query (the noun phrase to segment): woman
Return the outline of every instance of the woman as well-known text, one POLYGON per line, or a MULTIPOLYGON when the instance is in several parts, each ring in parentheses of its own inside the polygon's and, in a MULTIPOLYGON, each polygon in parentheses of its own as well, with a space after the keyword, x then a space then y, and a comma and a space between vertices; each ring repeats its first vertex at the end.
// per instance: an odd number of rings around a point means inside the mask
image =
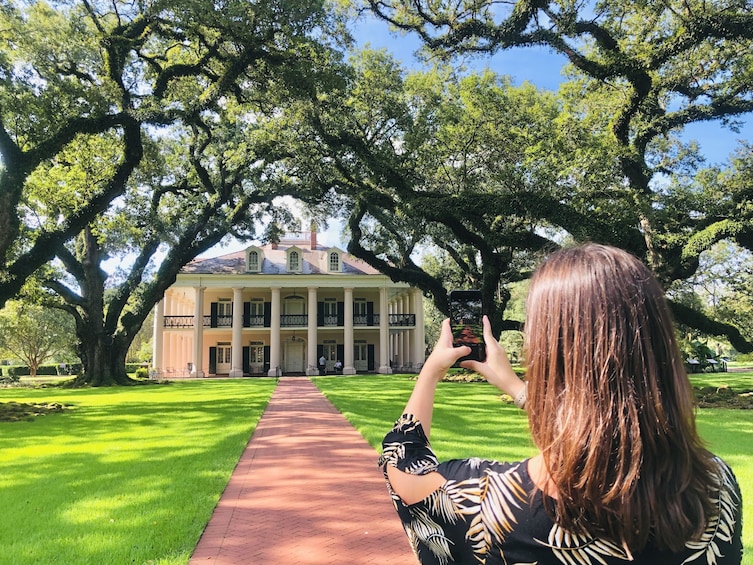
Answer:
POLYGON ((645 564, 740 564, 742 555, 740 490, 730 468, 703 447, 695 429, 693 395, 674 336, 669 310, 658 282, 639 260, 616 248, 590 244, 554 252, 534 273, 527 301, 525 349, 527 383, 517 378, 485 318, 486 362, 462 361, 462 366, 477 371, 528 412, 529 425, 538 454, 520 463, 503 463, 474 459, 439 462, 429 446, 435 386, 458 358, 468 353, 467 347, 453 348, 449 324, 446 319, 437 345, 423 367, 404 412, 384 441, 381 462, 396 509, 421 564, 610 564, 630 562, 645 564))

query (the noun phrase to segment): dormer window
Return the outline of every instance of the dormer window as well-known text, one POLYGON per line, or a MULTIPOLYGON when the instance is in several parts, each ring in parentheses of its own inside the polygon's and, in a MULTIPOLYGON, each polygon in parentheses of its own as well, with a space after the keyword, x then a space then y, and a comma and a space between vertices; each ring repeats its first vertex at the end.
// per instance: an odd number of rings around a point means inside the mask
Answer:
POLYGON ((329 252, 329 272, 340 272, 340 257, 338 253, 334 252, 329 252))
POLYGON ((250 251, 248 255, 248 271, 259 271, 259 255, 257 251, 250 251))
POLYGON ((302 270, 302 265, 303 261, 301 249, 294 246, 287 250, 287 271, 293 273, 300 273, 302 270))
POLYGON ((326 260, 326 267, 328 272, 333 273, 338 273, 342 272, 342 251, 336 248, 332 248, 327 251, 326 260))
POLYGON ((263 253, 259 248, 253 247, 246 250, 246 272, 261 272, 261 270, 263 259, 263 253))

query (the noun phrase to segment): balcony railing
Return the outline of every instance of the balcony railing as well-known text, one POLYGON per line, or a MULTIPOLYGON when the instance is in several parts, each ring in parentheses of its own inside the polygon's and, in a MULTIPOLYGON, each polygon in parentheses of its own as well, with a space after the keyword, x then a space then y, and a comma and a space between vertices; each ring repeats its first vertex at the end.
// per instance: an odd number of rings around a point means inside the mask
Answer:
POLYGON ((397 326, 415 326, 415 314, 389 314, 389 323, 390 327, 397 326))
MULTIPOLYGON (((169 329, 194 328, 194 315, 165 315, 163 327, 169 329)), ((415 327, 416 319, 415 314, 389 314, 389 327, 415 327)), ((300 327, 307 327, 308 321, 308 315, 280 315, 280 324, 281 328, 300 327)), ((232 328, 232 316, 219 316, 213 317, 204 315, 203 320, 203 327, 232 328)), ((353 317, 353 325, 359 327, 378 327, 380 323, 380 315, 365 316, 359 315, 353 317)), ((243 328, 253 328, 269 327, 270 323, 265 323, 264 316, 246 316, 243 321, 243 328)), ((331 327, 337 325, 337 318, 327 316, 318 327, 331 327)))
POLYGON ((308 322, 308 315, 281 315, 280 320, 280 327, 296 327, 307 326, 308 322))

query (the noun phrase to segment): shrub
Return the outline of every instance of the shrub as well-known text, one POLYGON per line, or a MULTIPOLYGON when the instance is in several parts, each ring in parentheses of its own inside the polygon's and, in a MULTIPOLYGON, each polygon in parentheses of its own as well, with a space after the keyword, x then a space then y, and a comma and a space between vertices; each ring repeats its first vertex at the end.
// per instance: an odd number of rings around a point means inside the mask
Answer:
POLYGON ((149 375, 149 371, 148 368, 144 367, 139 367, 139 368, 135 370, 135 377, 138 378, 143 379, 147 379, 149 375))
MULTIPOLYGON (((27 366, 15 366, 13 367, 9 367, 7 371, 7 375, 16 377, 27 376, 31 374, 30 368, 27 366)), ((37 375, 42 375, 55 376, 59 374, 58 365, 40 365, 37 369, 37 375)))
POLYGON ((735 356, 735 361, 741 362, 744 363, 748 363, 753 362, 753 353, 746 353, 744 354, 739 354, 735 356))

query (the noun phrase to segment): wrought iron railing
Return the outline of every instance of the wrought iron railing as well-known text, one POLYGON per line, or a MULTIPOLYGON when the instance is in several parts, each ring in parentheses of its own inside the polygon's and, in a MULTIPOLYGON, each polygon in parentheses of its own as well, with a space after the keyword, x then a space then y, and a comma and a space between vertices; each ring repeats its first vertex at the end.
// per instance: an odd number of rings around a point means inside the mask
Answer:
MULTIPOLYGON (((171 315, 164 317, 163 327, 169 329, 194 328, 194 315, 171 315)), ((389 314, 389 327, 410 327, 415 326, 416 320, 415 314, 389 314)), ((280 315, 280 327, 305 327, 308 323, 308 315, 280 315)), ((204 327, 213 327, 228 328, 232 327, 232 316, 220 316, 214 317, 204 315, 202 321, 204 327)), ((352 317, 354 326, 378 327, 380 323, 380 316, 376 314, 370 316, 360 315, 352 317)), ((243 327, 269 327, 269 323, 265 323, 264 316, 254 316, 244 318, 243 327)), ((323 321, 322 327, 339 326, 337 316, 326 316, 323 321)))
POLYGON ((280 318, 280 327, 290 327, 307 326, 308 320, 308 315, 282 315, 280 318))
POLYGON ((162 325, 167 328, 193 328, 193 316, 165 316, 165 320, 162 325))
POLYGON ((209 324, 214 326, 212 327, 232 327, 232 315, 228 316, 216 316, 216 324, 211 324, 211 320, 209 324))
POLYGON ((390 327, 397 326, 415 326, 415 314, 389 314, 389 323, 390 327))
POLYGON ((264 327, 264 315, 259 315, 257 316, 251 316, 244 319, 244 327, 264 327))

